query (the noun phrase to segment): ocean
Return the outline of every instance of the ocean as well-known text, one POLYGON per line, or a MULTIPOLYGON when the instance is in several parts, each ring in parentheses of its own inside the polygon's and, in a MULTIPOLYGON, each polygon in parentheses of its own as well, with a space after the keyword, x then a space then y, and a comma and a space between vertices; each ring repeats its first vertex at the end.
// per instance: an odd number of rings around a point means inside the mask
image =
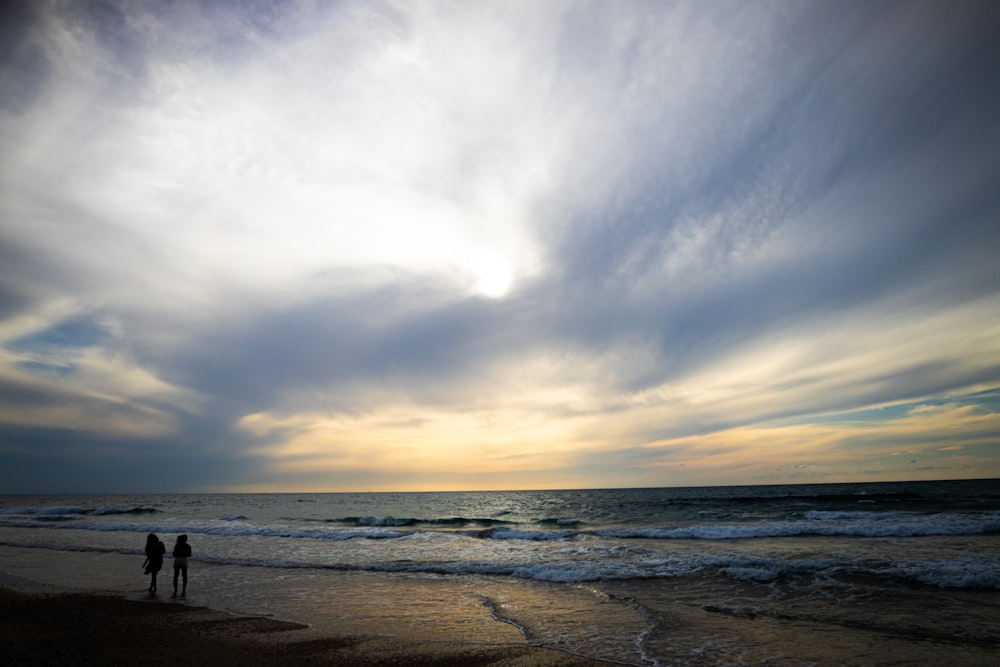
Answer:
POLYGON ((148 582, 141 568, 146 533, 156 533, 168 548, 157 599, 168 600, 172 591, 170 551, 177 534, 187 534, 193 550, 186 603, 304 622, 322 630, 447 641, 462 637, 484 642, 524 642, 626 665, 1000 665, 1000 480, 504 492, 221 494, 0 496, 0 571, 63 588, 110 591, 143 600, 148 582))

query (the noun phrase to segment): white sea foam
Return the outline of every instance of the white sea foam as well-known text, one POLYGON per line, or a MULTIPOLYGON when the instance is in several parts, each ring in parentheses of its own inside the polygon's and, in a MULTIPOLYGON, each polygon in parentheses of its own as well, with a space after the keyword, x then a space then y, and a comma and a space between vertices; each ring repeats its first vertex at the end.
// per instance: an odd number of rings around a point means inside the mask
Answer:
MULTIPOLYGON (((801 520, 721 524, 706 523, 672 528, 614 528, 591 531, 544 529, 522 529, 499 526, 482 530, 461 530, 456 533, 484 539, 507 541, 562 541, 584 535, 620 539, 677 540, 724 540, 813 536, 904 537, 946 535, 971 535, 1000 532, 1000 512, 961 514, 948 513, 917 515, 859 512, 807 512, 801 520)), ((251 522, 243 515, 221 515, 218 523, 169 524, 102 521, 87 521, 86 515, 118 515, 143 513, 148 510, 120 510, 99 512, 77 508, 60 507, 30 512, 4 512, 0 526, 107 531, 207 533, 216 535, 281 537, 338 540, 365 539, 394 539, 420 533, 452 533, 445 528, 398 528, 389 520, 362 521, 354 528, 307 528, 300 526, 261 525, 251 522), (54 523, 49 519, 75 517, 71 520, 54 523)))
POLYGON ((116 505, 114 497, 67 497, 55 507, 9 496, 9 507, 0 508, 0 540, 12 546, 73 550, 98 549, 136 554, 146 533, 192 535, 196 560, 273 568, 305 568, 456 575, 492 575, 558 583, 690 577, 798 586, 817 581, 853 581, 856 576, 942 587, 997 588, 1000 564, 984 556, 996 552, 1000 521, 995 494, 977 492, 964 499, 932 502, 912 494, 878 495, 878 502, 859 506, 849 493, 811 494, 800 488, 790 499, 723 492, 696 502, 663 502, 670 490, 606 492, 385 495, 316 495, 307 506, 288 496, 146 496, 116 505), (977 556, 968 562, 956 560, 955 553, 977 556), (801 557, 807 555, 831 555, 830 559, 801 557), (931 512, 937 506, 956 510, 931 512), (981 551, 969 554, 966 544, 981 551))
POLYGON ((971 588, 1000 589, 1000 558, 968 558, 955 560, 915 560, 889 564, 885 569, 885 574, 903 577, 926 584, 943 588, 971 588))
POLYGON ((575 531, 562 530, 558 531, 546 530, 525 530, 496 527, 483 536, 501 540, 522 540, 541 541, 560 540, 569 538, 579 533, 575 531))
MULTIPOLYGON (((345 581, 357 583, 360 611, 371 609, 366 590, 427 591, 416 606, 399 594, 388 597, 390 607, 374 609, 378 618, 388 618, 403 608, 415 618, 440 585, 479 594, 495 619, 522 621, 533 639, 552 637, 554 646, 595 647, 591 618, 607 620, 610 642, 627 610, 647 609, 648 628, 640 627, 622 643, 644 664, 759 664, 775 656, 743 656, 721 640, 711 644, 720 614, 757 614, 769 623, 814 626, 827 613, 834 621, 827 626, 850 640, 861 623, 893 631, 873 607, 920 618, 904 636, 925 636, 924 630, 952 622, 939 635, 990 639, 996 634, 987 602, 1000 588, 1000 483, 984 481, 966 484, 863 485, 874 493, 859 498, 851 486, 632 490, 442 494, 258 494, 139 496, 0 497, 0 547, 30 569, 42 562, 63 582, 82 576, 66 562, 103 562, 101 586, 112 591, 141 581, 142 546, 147 532, 158 533, 169 546, 174 534, 188 533, 194 550, 192 570, 196 595, 210 589, 213 602, 231 594, 232 608, 269 609, 274 600, 304 601, 326 614, 342 614, 344 607, 330 596, 345 581), (586 589, 604 593, 594 616, 584 618, 550 602, 559 596, 575 599, 586 589), (920 624, 935 601, 970 612, 968 618, 930 609, 941 616, 920 624), (264 601, 245 608, 240 603, 268 587, 264 601), (552 612, 549 618, 525 614, 526 603, 552 612), (696 621, 686 645, 685 625, 696 621)), ((98 581, 89 570, 85 581, 98 581)))
POLYGON ((672 528, 606 529, 594 532, 602 537, 657 539, 694 539, 717 540, 784 537, 813 535, 824 536, 897 537, 945 535, 972 535, 1000 531, 1000 512, 988 512, 972 514, 947 514, 911 515, 865 512, 806 512, 803 520, 737 524, 705 524, 672 528))

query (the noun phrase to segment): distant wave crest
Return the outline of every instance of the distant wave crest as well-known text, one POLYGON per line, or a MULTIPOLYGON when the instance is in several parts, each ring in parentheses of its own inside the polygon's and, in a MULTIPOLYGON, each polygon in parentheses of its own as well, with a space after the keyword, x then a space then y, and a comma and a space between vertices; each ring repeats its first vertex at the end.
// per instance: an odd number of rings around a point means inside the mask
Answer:
POLYGON ((86 515, 143 515, 157 513, 154 509, 144 508, 89 510, 82 508, 47 508, 43 511, 27 511, 20 507, 16 513, 6 509, 0 516, 0 526, 27 528, 72 528, 80 530, 110 531, 203 533, 230 536, 258 536, 336 540, 365 539, 396 539, 419 533, 448 533, 480 539, 540 541, 569 540, 586 535, 625 540, 702 540, 759 539, 808 536, 847 537, 908 537, 987 534, 1000 532, 1000 512, 912 514, 865 512, 811 511, 804 513, 800 519, 754 523, 700 523, 686 526, 618 528, 583 530, 572 521, 550 520, 528 524, 517 524, 492 520, 458 518, 437 520, 423 520, 408 518, 348 517, 317 527, 261 525, 250 522, 242 515, 223 515, 217 524, 163 525, 148 523, 121 523, 113 521, 86 521, 86 515))
POLYGON ((78 516, 134 515, 152 514, 159 513, 158 509, 140 506, 125 508, 103 506, 94 508, 75 506, 52 506, 48 507, 22 507, 0 508, 0 515, 15 515, 45 517, 60 517, 66 519, 78 516))

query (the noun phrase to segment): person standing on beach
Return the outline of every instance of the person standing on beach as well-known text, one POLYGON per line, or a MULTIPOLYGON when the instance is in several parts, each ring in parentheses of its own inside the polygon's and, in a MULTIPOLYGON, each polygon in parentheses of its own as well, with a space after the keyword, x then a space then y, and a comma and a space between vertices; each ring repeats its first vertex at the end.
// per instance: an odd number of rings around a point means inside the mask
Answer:
POLYGON ((162 567, 165 550, 165 545, 159 540, 155 534, 148 534, 145 550, 146 559, 143 565, 146 573, 151 575, 149 590, 150 593, 156 593, 157 589, 157 575, 162 567))
POLYGON ((188 578, 188 560, 192 553, 191 547, 187 542, 187 535, 180 535, 177 539, 172 551, 174 572, 173 577, 173 596, 177 597, 178 575, 182 573, 182 596, 186 595, 186 589, 188 578))

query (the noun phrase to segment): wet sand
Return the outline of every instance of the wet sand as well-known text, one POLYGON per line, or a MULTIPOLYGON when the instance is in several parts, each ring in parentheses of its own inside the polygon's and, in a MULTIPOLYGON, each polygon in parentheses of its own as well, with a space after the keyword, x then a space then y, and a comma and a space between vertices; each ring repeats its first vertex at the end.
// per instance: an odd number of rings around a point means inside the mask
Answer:
POLYGON ((530 647, 523 644, 477 644, 474 638, 457 638, 451 642, 398 640, 390 637, 332 636, 299 624, 267 618, 240 616, 157 598, 143 602, 109 594, 60 593, 56 594, 26 593, 0 587, 0 641, 6 666, 49 665, 151 665, 211 664, 220 667, 294 664, 301 667, 339 665, 379 666, 394 665, 448 667, 452 666, 541 667, 604 667, 609 664, 552 650, 530 647))

